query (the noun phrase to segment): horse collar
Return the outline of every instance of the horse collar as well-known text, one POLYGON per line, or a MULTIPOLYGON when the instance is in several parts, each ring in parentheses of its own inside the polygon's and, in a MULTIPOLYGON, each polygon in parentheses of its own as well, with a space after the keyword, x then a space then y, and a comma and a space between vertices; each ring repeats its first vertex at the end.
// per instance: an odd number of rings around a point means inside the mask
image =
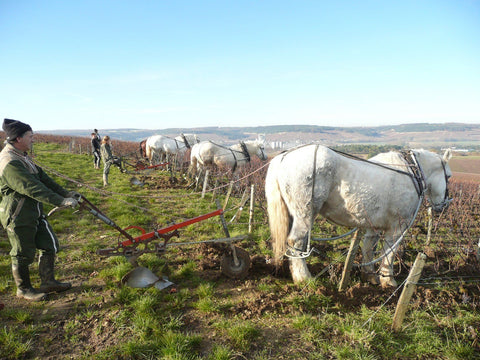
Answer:
POLYGON ((232 173, 235 172, 235 171, 237 167, 237 160, 234 150, 230 149, 229 149, 231 152, 234 159, 234 164, 232 168, 232 173))
POLYGON ((186 146, 186 148, 190 149, 191 147, 187 139, 183 133, 181 135, 182 139, 183 138, 185 146, 186 146))
POLYGON ((244 142, 242 141, 241 140, 240 145, 242 149, 243 154, 245 155, 247 163, 248 162, 250 162, 251 158, 250 159, 250 155, 246 146, 244 142))
POLYGON ((414 184, 416 190, 419 196, 420 197, 424 195, 426 188, 426 182, 424 173, 420 165, 414 152, 410 150, 411 151, 400 151, 409 166, 413 175, 411 177, 414 184))

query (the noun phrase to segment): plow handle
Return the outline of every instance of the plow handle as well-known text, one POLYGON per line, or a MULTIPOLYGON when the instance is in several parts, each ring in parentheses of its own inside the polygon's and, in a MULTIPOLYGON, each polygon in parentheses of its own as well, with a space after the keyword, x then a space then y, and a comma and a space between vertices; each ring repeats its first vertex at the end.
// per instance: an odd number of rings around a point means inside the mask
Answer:
POLYGON ((82 196, 79 201, 80 205, 81 208, 85 208, 88 211, 93 215, 108 225, 112 227, 118 231, 130 241, 135 242, 135 239, 129 234, 124 230, 118 226, 115 222, 102 213, 100 209, 99 209, 88 200, 84 197, 82 196))

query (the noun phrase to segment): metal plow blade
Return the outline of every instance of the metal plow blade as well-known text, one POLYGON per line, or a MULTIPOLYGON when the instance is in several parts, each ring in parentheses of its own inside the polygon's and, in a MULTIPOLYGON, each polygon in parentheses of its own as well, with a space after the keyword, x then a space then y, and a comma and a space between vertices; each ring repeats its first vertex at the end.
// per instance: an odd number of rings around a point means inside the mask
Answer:
POLYGON ((143 186, 145 185, 145 183, 141 181, 137 178, 136 177, 132 177, 130 180, 130 183, 134 185, 143 186))
POLYGON ((154 285, 157 289, 161 290, 174 284, 164 277, 161 279, 150 270, 144 267, 138 267, 128 273, 122 278, 121 283, 128 286, 135 288, 145 288, 154 285))

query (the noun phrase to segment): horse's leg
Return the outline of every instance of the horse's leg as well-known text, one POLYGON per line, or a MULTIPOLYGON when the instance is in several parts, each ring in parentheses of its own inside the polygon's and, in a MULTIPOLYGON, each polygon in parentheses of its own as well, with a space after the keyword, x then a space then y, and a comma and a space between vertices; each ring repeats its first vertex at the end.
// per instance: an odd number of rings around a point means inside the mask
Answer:
POLYGON ((164 151, 162 150, 161 149, 158 153, 158 164, 160 164, 166 162, 165 155, 164 151))
POLYGON ((191 156, 190 159, 190 163, 189 165, 187 174, 190 179, 191 179, 196 175, 197 169, 197 160, 195 156, 191 156))
POLYGON ((152 166, 157 164, 158 152, 156 149, 152 149, 151 154, 150 165, 152 166))
MULTIPOLYGON (((372 229, 368 229, 363 237, 362 250, 363 259, 363 263, 367 263, 373 261, 373 251, 376 243, 377 243, 379 237, 372 229)), ((369 282, 373 285, 379 285, 379 278, 374 269, 374 264, 366 266, 361 267, 361 275, 362 281, 369 282)))
POLYGON ((390 230, 385 233, 385 242, 384 246, 382 250, 382 255, 389 251, 389 254, 385 256, 381 264, 380 269, 380 282, 382 287, 397 287, 397 283, 393 277, 393 264, 395 257, 397 248, 392 248, 401 232, 393 230, 390 230))
MULTIPOLYGON (((305 252, 308 239, 308 233, 311 228, 311 223, 310 216, 304 218, 300 217, 294 217, 292 225, 287 241, 288 245, 292 247, 296 250, 295 253, 301 252, 305 252)), ((300 258, 290 257, 290 269, 293 281, 296 283, 304 281, 312 277, 307 265, 305 258, 300 258)))

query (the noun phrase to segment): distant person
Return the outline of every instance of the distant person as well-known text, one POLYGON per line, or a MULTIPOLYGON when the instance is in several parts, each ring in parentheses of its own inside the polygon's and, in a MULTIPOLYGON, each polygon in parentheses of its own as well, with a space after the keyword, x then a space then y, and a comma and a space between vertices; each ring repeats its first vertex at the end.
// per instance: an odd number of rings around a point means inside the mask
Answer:
POLYGON ((101 156, 104 164, 103 177, 103 185, 104 187, 109 185, 108 181, 108 177, 111 165, 115 163, 116 161, 112 153, 112 150, 110 142, 110 137, 108 136, 104 136, 101 143, 101 156))
POLYGON ((94 133, 96 136, 99 143, 100 143, 102 139, 101 138, 101 137, 98 132, 98 129, 94 129, 94 133))
POLYGON ((0 220, 7 233, 12 248, 10 252, 12 264, 12 272, 17 289, 16 296, 27 300, 38 301, 45 299, 47 293, 64 291, 72 287, 70 283, 56 281, 54 275, 54 266, 56 254, 59 248, 59 241, 43 213, 43 202, 58 206, 77 206, 80 194, 74 191, 68 191, 55 182, 37 165, 31 159, 26 153, 32 149, 33 139, 32 129, 29 125, 16 120, 5 119, 2 126, 6 136, 6 145, 0 153, 0 191, 2 199, 0 205, 0 220), (32 287, 30 279, 29 266, 34 260, 37 248, 40 252, 38 266, 41 283, 39 290, 32 287))
POLYGON ((91 135, 91 140, 92 152, 94 156, 94 167, 95 169, 99 169, 101 157, 100 154, 100 141, 98 138, 97 134, 94 133, 96 132, 92 132, 91 135))

